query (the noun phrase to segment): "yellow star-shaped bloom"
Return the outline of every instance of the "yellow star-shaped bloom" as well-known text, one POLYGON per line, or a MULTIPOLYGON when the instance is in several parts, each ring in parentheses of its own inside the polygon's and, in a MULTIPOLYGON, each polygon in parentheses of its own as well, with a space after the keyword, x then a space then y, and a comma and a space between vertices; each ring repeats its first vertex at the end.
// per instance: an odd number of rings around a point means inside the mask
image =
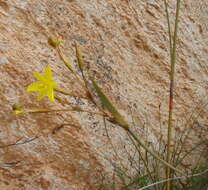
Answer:
POLYGON ((39 81, 31 83, 27 88, 27 91, 37 91, 39 94, 37 98, 39 99, 37 100, 41 100, 44 96, 48 96, 48 97, 50 101, 54 101, 54 89, 56 85, 56 83, 52 78, 52 74, 50 66, 49 65, 45 67, 44 72, 43 74, 36 72, 34 72, 34 77, 39 81))

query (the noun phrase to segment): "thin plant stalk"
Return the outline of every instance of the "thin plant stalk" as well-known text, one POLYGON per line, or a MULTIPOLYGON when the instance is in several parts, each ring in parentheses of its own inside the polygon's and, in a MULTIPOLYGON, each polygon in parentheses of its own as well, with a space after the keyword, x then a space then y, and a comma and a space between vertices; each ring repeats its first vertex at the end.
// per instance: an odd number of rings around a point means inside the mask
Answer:
POLYGON ((123 164, 122 163, 117 151, 116 150, 115 146, 114 146, 112 141, 109 135, 107 127, 106 119, 107 118, 103 117, 103 122, 105 129, 106 135, 113 150, 117 158, 119 158, 119 162, 122 167, 125 168, 123 164))
POLYGON ((130 129, 129 127, 128 129, 121 126, 119 127, 121 127, 125 130, 126 130, 129 135, 131 135, 134 140, 142 147, 152 156, 158 160, 165 165, 178 172, 178 173, 182 173, 183 175, 183 172, 178 169, 174 167, 166 161, 161 158, 160 157, 160 156, 156 154, 156 153, 146 146, 146 144, 138 138, 137 137, 130 129))
MULTIPOLYGON (((180 145, 178 142, 178 144, 175 151, 178 155, 175 159, 176 163, 177 163, 180 158, 180 156, 185 145, 185 141, 189 135, 191 131, 191 128, 188 128, 190 129, 186 129, 188 130, 184 132, 178 141, 183 143, 181 143, 181 146, 178 145, 180 145)), ((202 111, 202 110, 196 110, 199 109, 200 108, 196 107, 193 109, 198 111, 197 112, 196 114, 198 115, 195 116, 193 115, 194 111, 191 115, 187 120, 186 125, 185 123, 186 128, 189 124, 190 126, 191 121, 190 123, 191 119, 193 121, 192 125, 194 125, 194 123, 196 120, 200 115, 202 111)), ((201 107, 206 107, 208 105, 206 102, 204 105, 200 104, 201 107)))
MULTIPOLYGON (((171 49, 170 47, 171 63, 170 82, 169 101, 169 108, 168 127, 168 132, 167 137, 168 135, 167 142, 167 155, 166 160, 169 164, 170 163, 171 153, 171 148, 172 130, 172 123, 173 107, 173 103, 174 85, 175 70, 176 56, 176 47, 177 35, 179 19, 180 1, 181 0, 177 0, 176 12, 175 21, 175 26, 173 40, 172 48, 171 49), (172 49, 172 52, 171 50, 172 49)), ((167 179, 170 178, 171 170, 171 168, 167 166, 166 169, 166 177, 167 179)), ((166 189, 169 190, 171 189, 171 185, 170 181, 167 181, 166 185, 166 189)), ((172 38, 168 39, 171 40, 171 39, 172 38)))
POLYGON ((167 0, 164 0, 165 10, 166 14, 166 18, 168 27, 169 43, 169 45, 170 51, 169 49, 170 52, 170 56, 172 53, 172 37, 171 32, 170 19, 169 15, 168 8, 167 0))
POLYGON ((151 173, 153 173, 149 170, 151 169, 149 168, 147 163, 145 159, 144 159, 142 154, 141 151, 140 149, 139 151, 139 148, 140 144, 136 144, 134 141, 133 137, 129 134, 127 132, 127 134, 129 138, 132 142, 136 149, 141 159, 144 164, 146 171, 144 171, 148 173, 147 174, 151 179, 153 182, 153 177, 151 173))
POLYGON ((51 110, 53 109, 36 108, 27 110, 23 110, 22 114, 23 113, 44 113, 59 112, 83 112, 101 116, 106 117, 106 115, 100 112, 95 112, 90 110, 79 108, 81 107, 75 106, 69 109, 57 109, 51 110))
POLYGON ((180 173, 184 173, 183 172, 173 166, 166 161, 164 160, 156 153, 149 148, 142 139, 138 138, 135 134, 130 128, 131 128, 127 121, 124 118, 118 111, 110 101, 105 95, 94 80, 92 78, 91 81, 96 92, 100 99, 102 106, 107 110, 108 110, 113 118, 114 121, 112 121, 128 133, 140 146, 152 156, 156 159, 158 160, 165 165, 176 171, 180 173))
POLYGON ((207 173, 208 173, 208 169, 205 169, 205 170, 199 173, 192 174, 187 176, 182 176, 171 178, 166 179, 156 182, 145 187, 140 188, 137 190, 142 190, 149 189, 154 186, 158 184, 164 183, 168 181, 176 180, 189 178, 203 175, 207 173))
POLYGON ((63 62, 65 65, 71 72, 75 77, 78 83, 84 88, 85 88, 85 85, 81 80, 74 70, 73 71, 72 65, 71 65, 66 57, 62 52, 60 47, 58 47, 57 50, 58 54, 60 58, 63 62))
POLYGON ((89 100, 89 99, 86 94, 81 94, 83 95, 76 94, 71 91, 64 89, 60 87, 55 87, 55 89, 54 90, 65 95, 70 95, 68 96, 76 97, 89 100))

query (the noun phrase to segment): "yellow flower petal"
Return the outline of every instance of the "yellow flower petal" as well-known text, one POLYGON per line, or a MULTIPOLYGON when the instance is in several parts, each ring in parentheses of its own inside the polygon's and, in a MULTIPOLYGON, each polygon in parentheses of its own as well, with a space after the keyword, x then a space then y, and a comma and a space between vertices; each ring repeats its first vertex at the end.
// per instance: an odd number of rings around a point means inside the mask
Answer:
POLYGON ((28 92, 33 91, 38 91, 42 88, 40 87, 43 87, 43 84, 39 81, 37 82, 31 83, 27 88, 27 90, 28 92))
POLYGON ((40 91, 39 92, 38 98, 37 96, 38 101, 42 99, 43 97, 47 95, 47 89, 44 89, 40 91))
POLYGON ((52 78, 52 74, 50 66, 49 65, 45 67, 45 76, 47 79, 51 79, 52 78))
POLYGON ((39 72, 34 72, 33 74, 36 79, 42 81, 40 80, 44 80, 44 78, 43 74, 37 73, 39 72))
POLYGON ((54 101, 54 92, 51 88, 50 90, 48 90, 47 94, 50 101, 54 101))
POLYGON ((48 97, 50 101, 54 101, 54 89, 56 85, 56 83, 52 78, 52 74, 50 66, 49 65, 45 67, 44 72, 43 74, 36 72, 34 72, 34 74, 35 78, 39 81, 34 82, 27 87, 27 91, 37 91, 38 93, 38 100, 41 100, 44 96, 48 96, 48 97))

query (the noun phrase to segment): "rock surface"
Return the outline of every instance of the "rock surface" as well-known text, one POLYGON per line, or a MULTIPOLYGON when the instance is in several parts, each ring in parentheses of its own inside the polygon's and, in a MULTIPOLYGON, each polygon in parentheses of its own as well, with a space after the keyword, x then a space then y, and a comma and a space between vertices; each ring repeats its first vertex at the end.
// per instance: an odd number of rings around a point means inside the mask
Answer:
MULTIPOLYGON (((48 63, 52 67, 55 80, 59 82, 61 86, 81 93, 81 89, 77 82, 60 61, 54 49, 48 45, 47 40, 49 36, 61 36, 65 39, 64 48, 66 54, 73 62, 75 58, 74 41, 80 44, 84 57, 85 62, 90 64, 99 84, 120 110, 131 123, 133 117, 139 131, 145 130, 146 140, 155 143, 161 134, 166 134, 168 114, 169 73, 170 69, 168 47, 168 36, 163 1, 145 0, 140 1, 132 0, 61 0, 0 0, 0 106, 0 144, 1 148, 0 189, 49 190, 96 190, 113 182, 112 178, 113 168, 106 158, 114 160, 121 160, 128 168, 127 153, 123 147, 129 144, 124 132, 118 127, 108 124, 108 132, 120 158, 115 158, 113 149, 107 137, 102 118, 80 113, 62 113, 14 115, 11 110, 13 103, 20 103, 29 108, 35 107, 60 109, 68 105, 64 103, 53 104, 46 99, 39 102, 35 101, 35 93, 28 94, 24 88, 34 80, 32 72, 36 71, 40 72, 48 63), (161 122, 163 128, 159 127, 161 122)), ((208 108, 202 105, 207 104, 208 80, 208 27, 207 23, 208 11, 202 7, 208 7, 208 1, 184 0, 182 6, 178 45, 178 58, 176 70, 174 121, 177 131, 181 131, 190 114, 201 110, 197 127, 208 129, 208 108)), ((67 102, 74 102, 82 105, 86 108, 92 108, 89 104, 78 99, 62 97, 67 102)), ((195 142, 197 135, 201 138, 207 138, 206 133, 199 133, 194 128, 189 144, 195 142)), ((175 4, 170 4, 170 14, 173 19, 175 4)), ((171 19, 171 24, 175 23, 171 19)))

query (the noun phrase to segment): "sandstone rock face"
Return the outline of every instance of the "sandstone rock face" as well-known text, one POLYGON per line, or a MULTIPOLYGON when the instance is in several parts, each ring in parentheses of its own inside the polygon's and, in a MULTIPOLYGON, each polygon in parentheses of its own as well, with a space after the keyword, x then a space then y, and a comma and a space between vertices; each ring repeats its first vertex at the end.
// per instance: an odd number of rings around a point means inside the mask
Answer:
MULTIPOLYGON (((168 114, 169 74, 170 69, 168 47, 168 36, 163 1, 145 0, 140 1, 132 0, 61 0, 0 0, 0 120, 1 172, 0 189, 51 190, 97 190, 105 187, 113 181, 113 168, 106 157, 113 161, 120 160, 126 167, 130 167, 124 146, 131 148, 124 132, 119 128, 111 124, 107 124, 108 134, 111 138, 112 144, 107 137, 102 118, 88 114, 76 113, 52 113, 16 115, 12 113, 11 108, 14 103, 21 103, 24 107, 31 108, 37 107, 55 109, 67 108, 69 102, 81 105, 85 108, 91 108, 90 104, 79 99, 75 99, 62 96, 64 103, 52 103, 45 99, 37 103, 34 93, 30 94, 26 92, 25 87, 34 80, 32 72, 40 72, 48 63, 52 67, 55 80, 63 87, 70 89, 81 94, 82 90, 77 82, 60 61, 54 49, 48 45, 47 40, 49 36, 62 36, 64 40, 64 51, 72 62, 75 58, 74 41, 80 44, 84 57, 85 62, 90 64, 99 84, 125 117, 132 123, 132 117, 138 131, 145 130, 145 139, 149 142, 156 142, 161 134, 166 134, 168 114), (113 144, 119 156, 115 158, 115 153, 111 145, 113 144)), ((207 23, 208 13, 203 7, 208 7, 207 1, 183 0, 182 7, 178 43, 178 56, 176 71, 174 121, 177 131, 181 131, 185 122, 190 114, 200 109, 200 114, 197 125, 207 129, 208 109, 204 106, 207 102, 208 82, 208 27, 207 23)), ((193 130, 190 140, 190 145, 197 140, 197 135, 206 139, 206 133, 200 134, 193 130)), ((170 4, 170 16, 174 17, 175 4, 170 4)))

